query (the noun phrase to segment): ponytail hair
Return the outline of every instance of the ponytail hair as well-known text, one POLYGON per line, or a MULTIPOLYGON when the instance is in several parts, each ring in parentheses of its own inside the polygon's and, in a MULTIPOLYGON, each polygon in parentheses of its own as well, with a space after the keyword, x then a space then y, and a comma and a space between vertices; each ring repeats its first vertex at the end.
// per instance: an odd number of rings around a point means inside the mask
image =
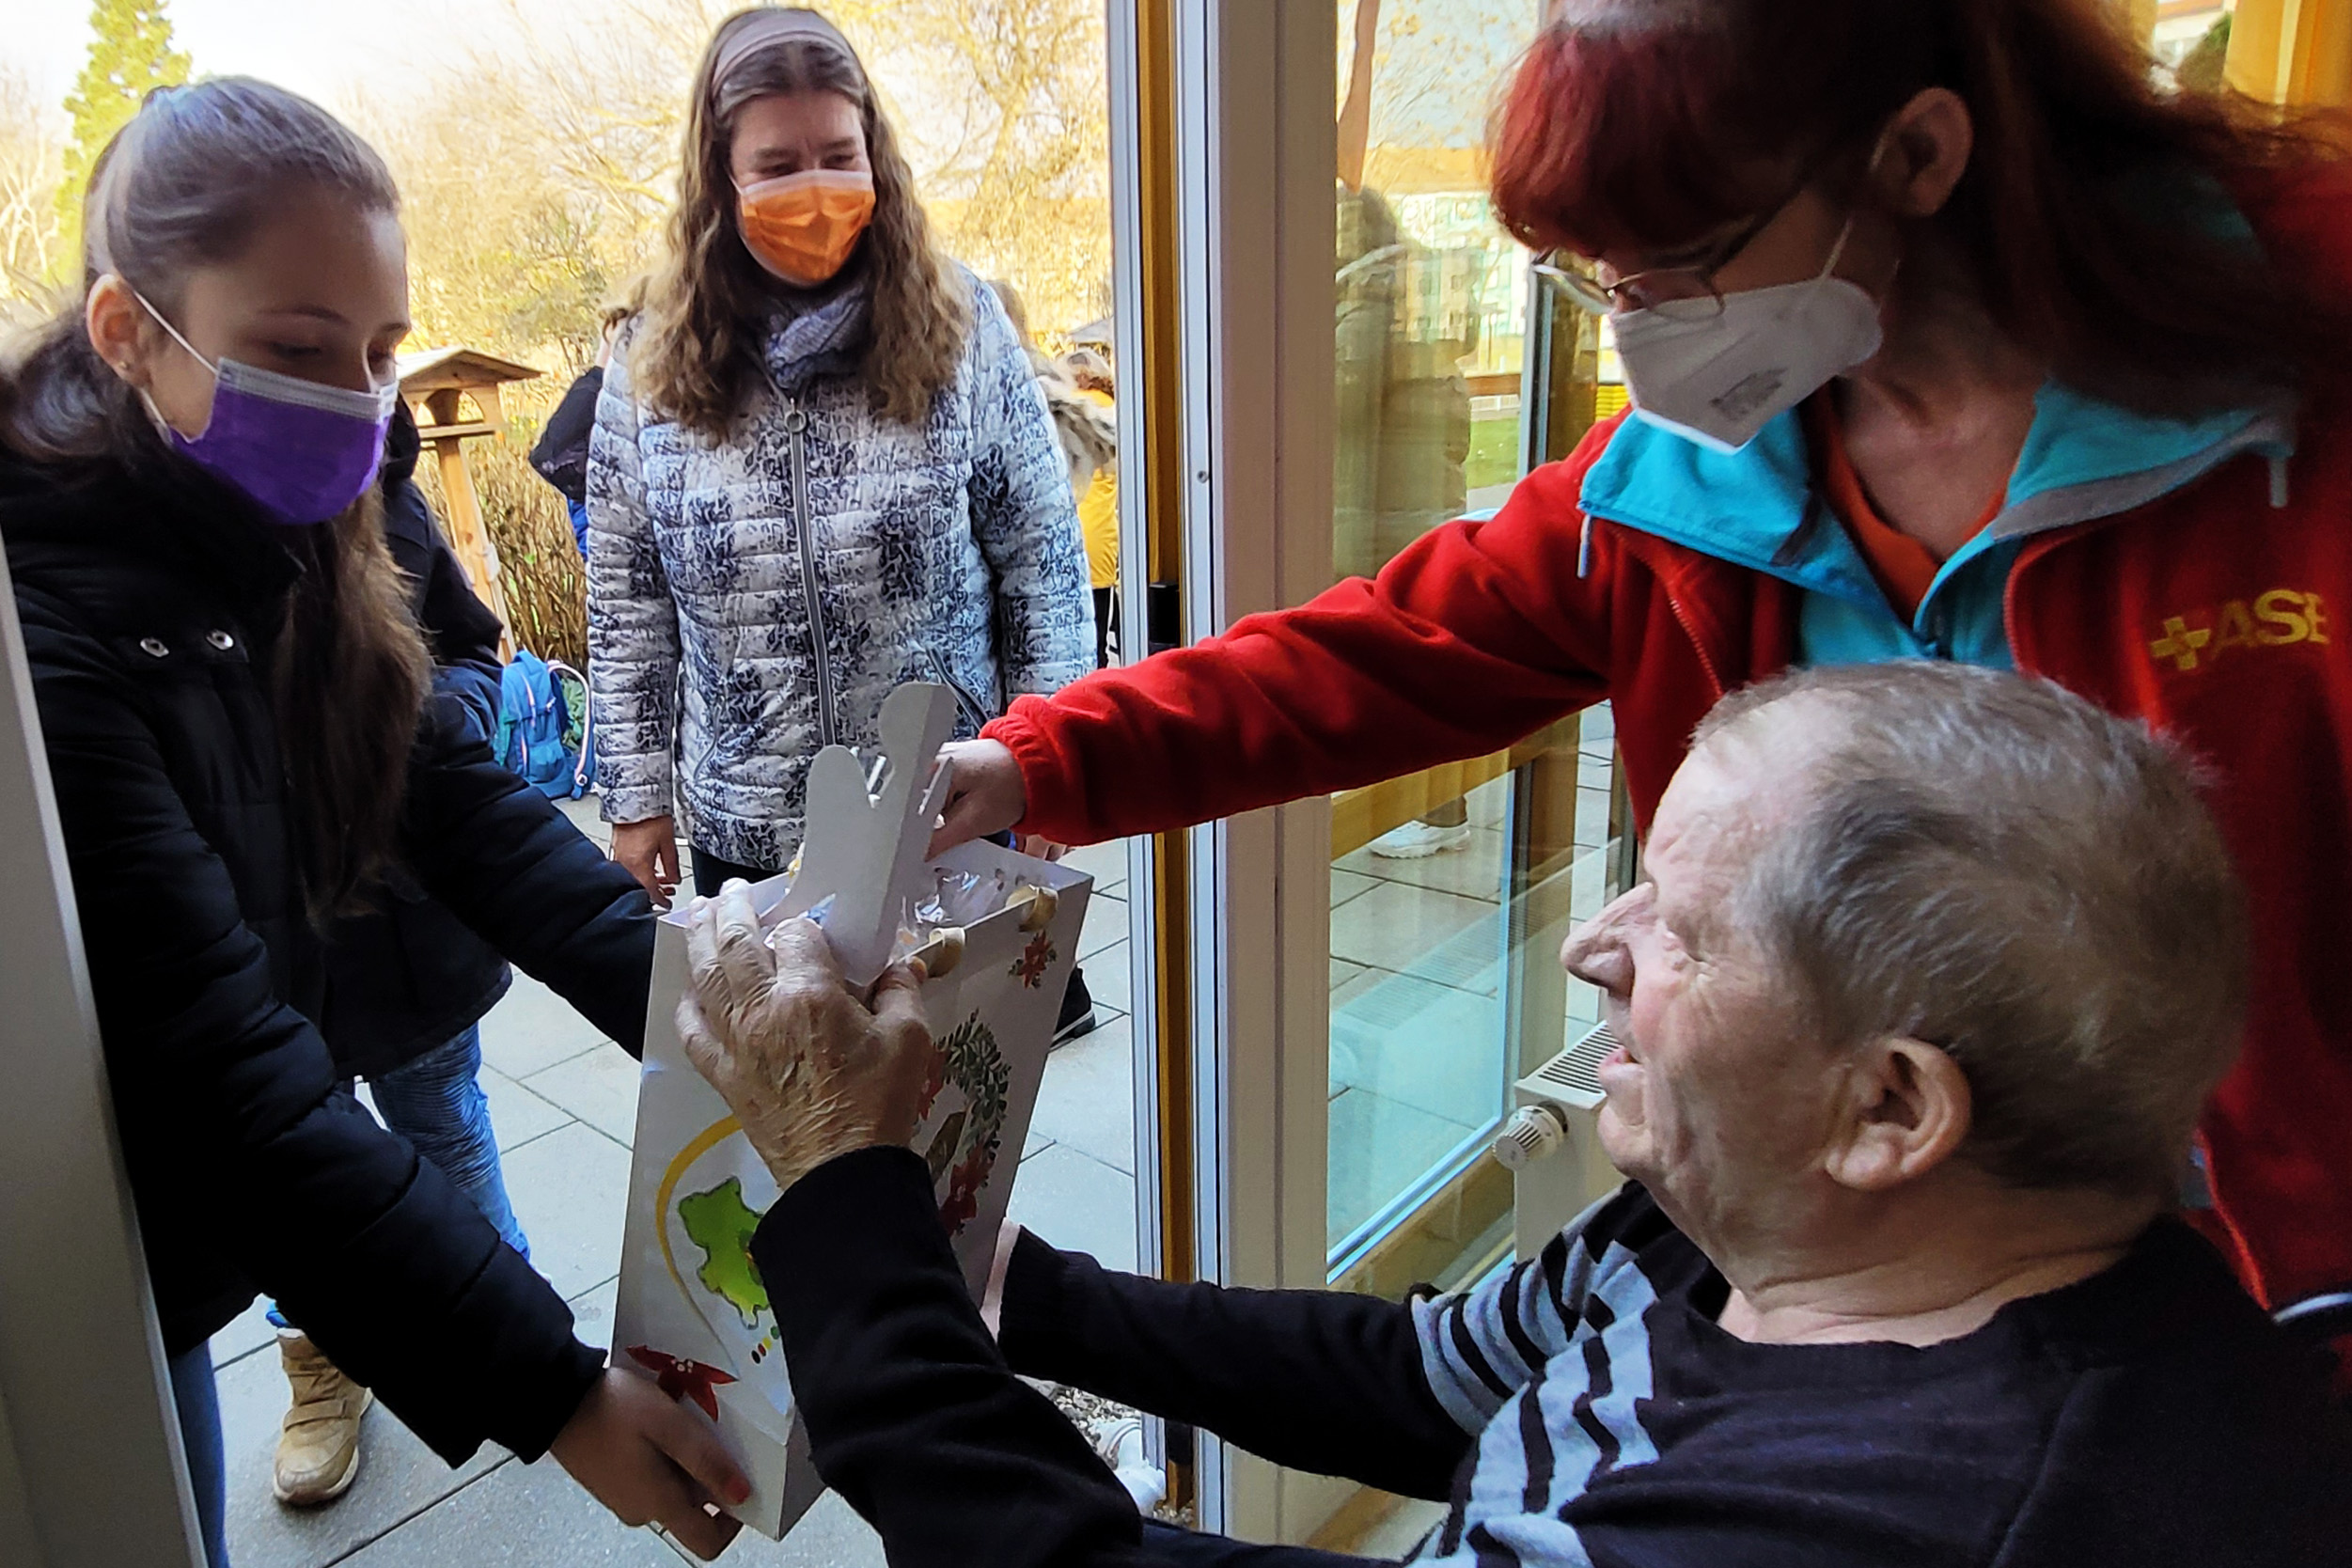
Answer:
MULTIPOLYGON (((119 276, 167 315, 176 315, 192 272, 236 261, 290 195, 321 191, 346 203, 353 217, 398 212, 398 189, 378 153, 335 118, 302 97, 253 79, 227 78, 153 91, 96 161, 84 205, 85 264, 75 294, 0 370, 0 446, 63 480, 108 469, 201 483, 196 471, 165 449, 134 391, 101 360, 83 324, 89 288, 108 274, 119 276)), ((384 545, 380 491, 374 486, 330 523, 280 535, 305 567, 289 599, 274 662, 273 697, 306 902, 314 921, 353 910, 395 856, 408 767, 431 665, 410 609, 408 588, 384 545)))

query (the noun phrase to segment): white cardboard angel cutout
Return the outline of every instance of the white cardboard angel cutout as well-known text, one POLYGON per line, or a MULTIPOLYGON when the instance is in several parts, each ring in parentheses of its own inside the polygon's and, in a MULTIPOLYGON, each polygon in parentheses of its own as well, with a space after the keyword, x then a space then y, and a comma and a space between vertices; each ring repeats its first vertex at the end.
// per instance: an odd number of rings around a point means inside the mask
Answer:
POLYGON ((860 989, 872 983, 889 963, 904 915, 921 896, 927 847, 950 779, 937 754, 953 729, 954 694, 942 684, 907 683, 895 688, 880 709, 879 725, 884 753, 874 793, 855 752, 839 745, 825 747, 811 764, 807 790, 806 830, 800 864, 789 894, 774 914, 776 920, 810 913, 830 899, 821 922, 846 980, 860 989))

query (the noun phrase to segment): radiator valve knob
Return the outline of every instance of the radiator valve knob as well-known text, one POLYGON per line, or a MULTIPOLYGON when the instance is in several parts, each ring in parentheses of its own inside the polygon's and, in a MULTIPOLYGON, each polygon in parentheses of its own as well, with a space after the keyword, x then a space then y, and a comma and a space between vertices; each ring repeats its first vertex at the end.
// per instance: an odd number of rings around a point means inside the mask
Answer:
POLYGON ((1555 1110, 1541 1105, 1521 1107, 1507 1121, 1492 1144, 1492 1153, 1507 1168, 1515 1171, 1553 1154, 1566 1139, 1568 1131, 1555 1110))

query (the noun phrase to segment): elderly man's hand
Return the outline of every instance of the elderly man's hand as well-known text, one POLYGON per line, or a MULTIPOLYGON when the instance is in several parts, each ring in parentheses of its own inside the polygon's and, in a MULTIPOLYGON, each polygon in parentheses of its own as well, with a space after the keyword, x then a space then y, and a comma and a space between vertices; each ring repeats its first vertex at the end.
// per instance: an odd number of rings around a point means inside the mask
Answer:
POLYGON ((732 1108, 781 1190, 835 1156, 873 1145, 905 1143, 912 1137, 935 1049, 919 999, 920 969, 898 964, 878 980, 869 1005, 847 989, 821 928, 802 917, 763 934, 745 883, 728 883, 716 900, 696 900, 689 912, 690 984, 677 1019, 688 1058, 732 1108))

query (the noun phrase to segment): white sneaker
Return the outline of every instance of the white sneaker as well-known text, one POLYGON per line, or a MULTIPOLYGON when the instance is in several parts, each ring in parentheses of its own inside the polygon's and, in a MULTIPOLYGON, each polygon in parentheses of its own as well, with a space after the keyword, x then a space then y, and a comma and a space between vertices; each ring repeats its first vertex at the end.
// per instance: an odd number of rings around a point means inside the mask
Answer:
POLYGON ((1374 839, 1369 847, 1375 857, 1390 859, 1419 859, 1466 847, 1470 841, 1472 829, 1466 823, 1444 827, 1414 820, 1374 839))

